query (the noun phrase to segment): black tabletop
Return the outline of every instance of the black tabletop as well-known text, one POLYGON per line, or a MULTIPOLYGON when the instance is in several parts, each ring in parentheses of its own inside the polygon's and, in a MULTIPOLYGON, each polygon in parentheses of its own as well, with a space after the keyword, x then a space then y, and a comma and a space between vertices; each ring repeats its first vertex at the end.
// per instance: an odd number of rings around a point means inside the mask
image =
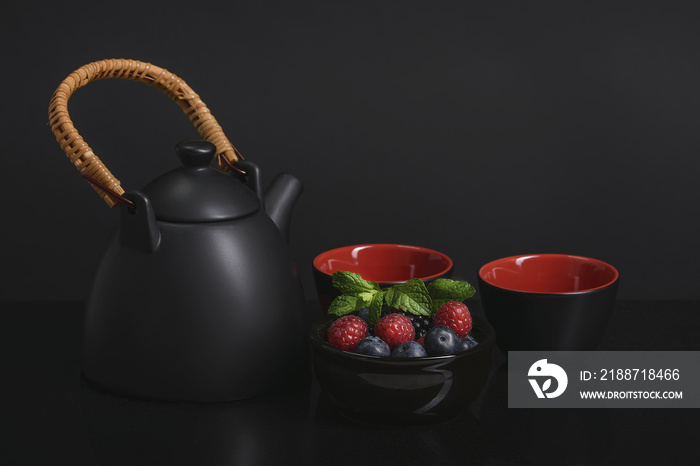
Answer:
MULTIPOLYGON (((494 348, 491 381, 470 410, 451 422, 425 427, 380 427, 350 422, 338 414, 319 388, 310 369, 272 395, 248 401, 216 404, 163 403, 129 399, 105 393, 91 386, 81 376, 79 364, 83 302, 0 302, 0 385, 0 464, 19 465, 216 465, 307 464, 337 465, 378 464, 385 465, 428 464, 545 465, 696 464, 696 447, 700 413, 693 409, 508 409, 505 355, 494 348)), ((619 301, 600 350, 700 350, 700 340, 696 337, 700 323, 700 302, 666 301, 619 301)), ((478 301, 470 306, 473 312, 481 312, 478 301)))

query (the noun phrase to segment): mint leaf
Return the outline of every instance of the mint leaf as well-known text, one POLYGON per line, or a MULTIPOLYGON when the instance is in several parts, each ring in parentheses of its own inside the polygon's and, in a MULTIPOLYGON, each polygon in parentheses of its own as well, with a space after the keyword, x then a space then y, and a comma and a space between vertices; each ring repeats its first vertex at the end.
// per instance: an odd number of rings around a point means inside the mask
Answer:
POLYGON ((341 294, 353 294, 363 292, 374 291, 372 290, 380 291, 379 285, 375 282, 366 281, 358 274, 346 271, 339 271, 332 274, 332 283, 335 288, 340 291, 341 294))
POLYGON ((415 314, 429 316, 431 311, 432 300, 426 287, 423 281, 415 277, 407 282, 395 285, 388 289, 385 298, 387 304, 391 307, 415 314))
POLYGON ((376 294, 381 294, 381 292, 374 290, 370 291, 350 294, 357 298, 356 311, 370 306, 376 294))
POLYGON ((465 281, 458 281, 442 278, 438 278, 427 285, 427 289, 432 300, 431 314, 435 314, 441 305, 450 301, 462 302, 474 295, 476 291, 472 285, 465 281))
POLYGON ((349 294, 344 294, 337 297, 332 301, 327 312, 329 314, 339 317, 370 306, 374 301, 377 295, 381 296, 383 292, 375 290, 355 293, 349 294))
POLYGON ((382 307, 384 300, 384 294, 381 292, 377 292, 374 296, 369 306, 368 320, 368 324, 372 326, 376 324, 380 318, 381 314, 382 307))
POLYGON ((357 297, 349 295, 340 295, 335 298, 331 303, 327 312, 329 315, 333 315, 338 317, 343 316, 355 311, 358 299, 357 297))

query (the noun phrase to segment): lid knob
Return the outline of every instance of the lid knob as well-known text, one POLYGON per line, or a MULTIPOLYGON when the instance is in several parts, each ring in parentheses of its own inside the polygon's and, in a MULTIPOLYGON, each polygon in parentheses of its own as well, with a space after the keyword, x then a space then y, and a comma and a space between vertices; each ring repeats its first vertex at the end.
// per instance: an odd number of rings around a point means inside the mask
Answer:
POLYGON ((187 167, 206 167, 210 164, 216 153, 216 146, 210 142, 202 140, 193 140, 180 141, 176 146, 176 152, 182 164, 187 167))

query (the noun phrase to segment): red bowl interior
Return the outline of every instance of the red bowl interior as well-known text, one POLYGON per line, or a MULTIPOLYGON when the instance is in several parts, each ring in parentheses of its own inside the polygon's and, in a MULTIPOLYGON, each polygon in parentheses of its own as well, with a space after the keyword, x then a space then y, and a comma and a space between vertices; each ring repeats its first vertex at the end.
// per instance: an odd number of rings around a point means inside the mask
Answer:
POLYGON ((618 277, 618 271, 607 263, 594 259, 578 256, 559 254, 537 254, 507 257, 485 264, 479 271, 480 278, 493 286, 518 291, 538 293, 573 293, 587 291, 604 287, 614 282, 618 277))
POLYGON ((450 270, 453 265, 452 260, 444 254, 430 249, 414 246, 391 244, 367 244, 361 245, 347 246, 327 251, 320 254, 313 260, 313 266, 318 270, 331 276, 336 271, 347 271, 356 273, 366 280, 386 283, 391 282, 402 282, 414 278, 427 279, 439 276, 450 270))

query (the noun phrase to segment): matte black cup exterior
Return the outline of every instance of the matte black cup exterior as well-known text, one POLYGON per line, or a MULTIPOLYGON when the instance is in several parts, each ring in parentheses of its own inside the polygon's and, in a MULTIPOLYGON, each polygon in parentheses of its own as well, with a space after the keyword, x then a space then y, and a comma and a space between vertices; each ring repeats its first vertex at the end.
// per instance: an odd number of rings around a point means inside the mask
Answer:
POLYGON ((592 289, 573 292, 532 292, 509 289, 495 285, 484 279, 480 270, 478 281, 479 290, 485 314, 495 329, 497 345, 503 351, 581 351, 594 350, 599 346, 615 304, 619 281, 616 271, 614 280, 602 286, 592 289))
POLYGON ((479 343, 475 348, 454 355, 411 359, 366 356, 340 350, 329 345, 324 339, 328 323, 322 325, 311 334, 314 373, 321 388, 331 399, 341 414, 358 421, 382 424, 426 424, 448 420, 462 414, 481 393, 487 381, 491 365, 491 353, 494 337, 493 327, 484 319, 474 316, 474 327, 471 334, 479 343))
POLYGON ((503 289, 490 285, 479 277, 478 283, 485 314, 496 330, 497 345, 504 351, 572 351, 595 350, 600 343, 614 306, 618 285, 617 281, 606 288, 574 294, 544 294, 528 293, 503 289))

